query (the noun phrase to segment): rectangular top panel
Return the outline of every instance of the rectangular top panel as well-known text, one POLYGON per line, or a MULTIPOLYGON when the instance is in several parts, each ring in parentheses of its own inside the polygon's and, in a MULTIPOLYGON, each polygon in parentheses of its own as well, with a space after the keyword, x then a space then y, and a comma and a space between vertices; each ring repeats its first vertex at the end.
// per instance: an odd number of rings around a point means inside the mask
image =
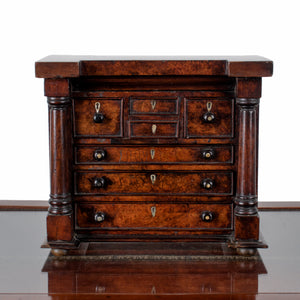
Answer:
POLYGON ((272 76, 273 70, 273 61, 259 56, 86 56, 52 55, 44 58, 35 63, 35 67, 36 77, 43 78, 68 78, 84 76, 146 76, 179 75, 184 76, 193 75, 216 76, 243 77, 259 77, 272 76))

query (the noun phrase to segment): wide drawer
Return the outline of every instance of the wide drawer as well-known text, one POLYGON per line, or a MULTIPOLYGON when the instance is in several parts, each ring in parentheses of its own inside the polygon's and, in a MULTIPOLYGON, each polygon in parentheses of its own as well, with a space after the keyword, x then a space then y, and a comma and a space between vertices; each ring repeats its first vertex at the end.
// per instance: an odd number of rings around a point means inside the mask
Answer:
POLYGON ((232 99, 215 99, 211 100, 197 99, 185 99, 185 138, 204 138, 208 137, 223 138, 229 138, 234 136, 234 103, 232 99))
POLYGON ((77 224, 79 228, 99 228, 116 229, 120 230, 125 229, 142 229, 140 230, 171 229, 199 230, 206 229, 231 229, 232 221, 232 205, 230 204, 170 204, 158 204, 154 203, 146 204, 127 203, 121 204, 77 204, 77 224))
POLYGON ((130 138, 177 138, 178 136, 178 122, 176 121, 169 121, 165 122, 161 121, 157 121, 153 120, 154 121, 130 121, 129 124, 129 128, 130 138))
POLYGON ((74 102, 74 132, 75 136, 86 137, 122 137, 123 133, 123 122, 122 118, 123 112, 123 98, 75 98, 73 104, 74 102), (96 114, 102 116, 102 118, 96 118, 96 114))
POLYGON ((178 99, 176 98, 149 98, 151 97, 143 99, 144 98, 131 98, 130 101, 130 115, 141 114, 178 114, 178 99))
POLYGON ((165 172, 156 171, 151 172, 75 172, 75 195, 97 195, 114 194, 125 195, 129 194, 134 195, 142 194, 149 195, 200 195, 232 195, 233 191, 233 176, 232 172, 165 172))
POLYGON ((141 164, 170 164, 168 163, 177 164, 183 163, 202 164, 219 164, 217 163, 228 164, 233 163, 233 151, 232 146, 210 146, 189 146, 185 147, 173 146, 162 146, 158 147, 144 146, 119 146, 121 147, 113 146, 94 146, 90 147, 80 146, 75 148, 75 164, 132 164, 136 163, 141 164))

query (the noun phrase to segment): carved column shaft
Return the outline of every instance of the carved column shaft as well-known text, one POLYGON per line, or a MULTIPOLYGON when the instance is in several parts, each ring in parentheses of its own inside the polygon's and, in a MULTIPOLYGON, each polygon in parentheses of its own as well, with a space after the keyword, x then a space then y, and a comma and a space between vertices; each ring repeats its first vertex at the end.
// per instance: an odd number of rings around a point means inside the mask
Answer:
POLYGON ((261 94, 261 78, 238 78, 236 89, 236 103, 238 123, 239 124, 238 135, 239 142, 238 143, 237 155, 238 159, 237 164, 237 181, 235 201, 235 240, 259 240, 259 219, 257 205, 257 188, 258 154, 258 124, 259 102, 261 94))
POLYGON ((71 101, 69 97, 69 83, 68 79, 45 79, 45 94, 48 98, 49 116, 49 139, 50 161, 50 171, 51 187, 47 220, 47 236, 48 242, 51 247, 65 249, 74 247, 77 242, 74 233, 74 217, 72 205, 72 112, 71 101))
POLYGON ((253 215, 257 213, 257 172, 258 164, 257 166, 258 140, 258 111, 259 99, 255 99, 237 98, 236 101, 238 108, 239 131, 238 165, 237 171, 238 175, 237 180, 237 185, 235 202, 236 206, 235 213, 241 215, 253 215))
POLYGON ((49 211, 50 214, 59 215, 64 215, 72 213, 71 196, 71 175, 72 159, 71 152, 72 154, 71 127, 71 100, 67 97, 48 97, 49 113, 49 134, 50 156, 50 170, 51 188, 49 204, 50 204, 49 211))

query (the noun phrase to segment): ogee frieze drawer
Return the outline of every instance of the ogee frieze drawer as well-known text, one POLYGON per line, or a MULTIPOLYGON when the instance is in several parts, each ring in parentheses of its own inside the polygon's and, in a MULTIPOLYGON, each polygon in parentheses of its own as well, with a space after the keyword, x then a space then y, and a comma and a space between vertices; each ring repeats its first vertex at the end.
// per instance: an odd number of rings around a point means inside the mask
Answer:
POLYGON ((229 164, 233 163, 233 146, 216 146, 208 145, 206 146, 189 146, 185 147, 175 146, 161 146, 159 147, 151 146, 93 146, 89 147, 85 146, 79 146, 75 148, 75 164, 132 164, 170 164, 168 163, 177 164, 183 163, 194 164, 229 164))
POLYGON ((233 176, 232 172, 168 172, 155 171, 151 172, 75 172, 75 195, 100 195, 111 194, 120 195, 137 194, 162 195, 166 194, 179 195, 231 195, 233 191, 233 176))
POLYGON ((208 137, 223 138, 229 138, 234 136, 234 104, 233 100, 229 99, 215 99, 211 100, 195 99, 184 99, 185 113, 185 137, 190 138, 204 138, 208 137))
POLYGON ((143 99, 139 99, 134 97, 130 99, 130 114, 134 115, 135 114, 178 114, 178 99, 176 98, 156 98, 148 99, 150 98, 143 99))
POLYGON ((123 133, 123 98, 92 98, 88 99, 80 98, 75 98, 73 102, 74 104, 74 126, 75 136, 86 137, 122 137, 123 133))
POLYGON ((232 204, 157 204, 153 203, 147 204, 129 204, 77 204, 77 225, 81 228, 94 228, 101 227, 102 229, 106 228, 111 230, 116 229, 120 230, 125 229, 178 229, 192 230, 211 229, 230 229, 232 217, 232 204))

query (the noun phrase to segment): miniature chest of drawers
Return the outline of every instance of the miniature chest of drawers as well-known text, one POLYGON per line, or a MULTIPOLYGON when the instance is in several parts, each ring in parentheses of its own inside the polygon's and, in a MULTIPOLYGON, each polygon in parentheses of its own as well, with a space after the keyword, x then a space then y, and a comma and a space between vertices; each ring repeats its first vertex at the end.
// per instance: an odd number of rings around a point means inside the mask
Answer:
POLYGON ((242 254, 251 254, 257 247, 267 247, 259 238, 259 219, 257 207, 258 112, 261 93, 261 77, 272 75, 273 61, 257 56, 236 57, 113 57, 50 56, 36 62, 36 77, 45 78, 45 92, 49 107, 50 167, 51 189, 47 222, 47 240, 54 254, 64 254, 69 249, 77 248, 79 243, 93 241, 98 242, 151 241, 186 242, 193 241, 226 243, 242 254))

